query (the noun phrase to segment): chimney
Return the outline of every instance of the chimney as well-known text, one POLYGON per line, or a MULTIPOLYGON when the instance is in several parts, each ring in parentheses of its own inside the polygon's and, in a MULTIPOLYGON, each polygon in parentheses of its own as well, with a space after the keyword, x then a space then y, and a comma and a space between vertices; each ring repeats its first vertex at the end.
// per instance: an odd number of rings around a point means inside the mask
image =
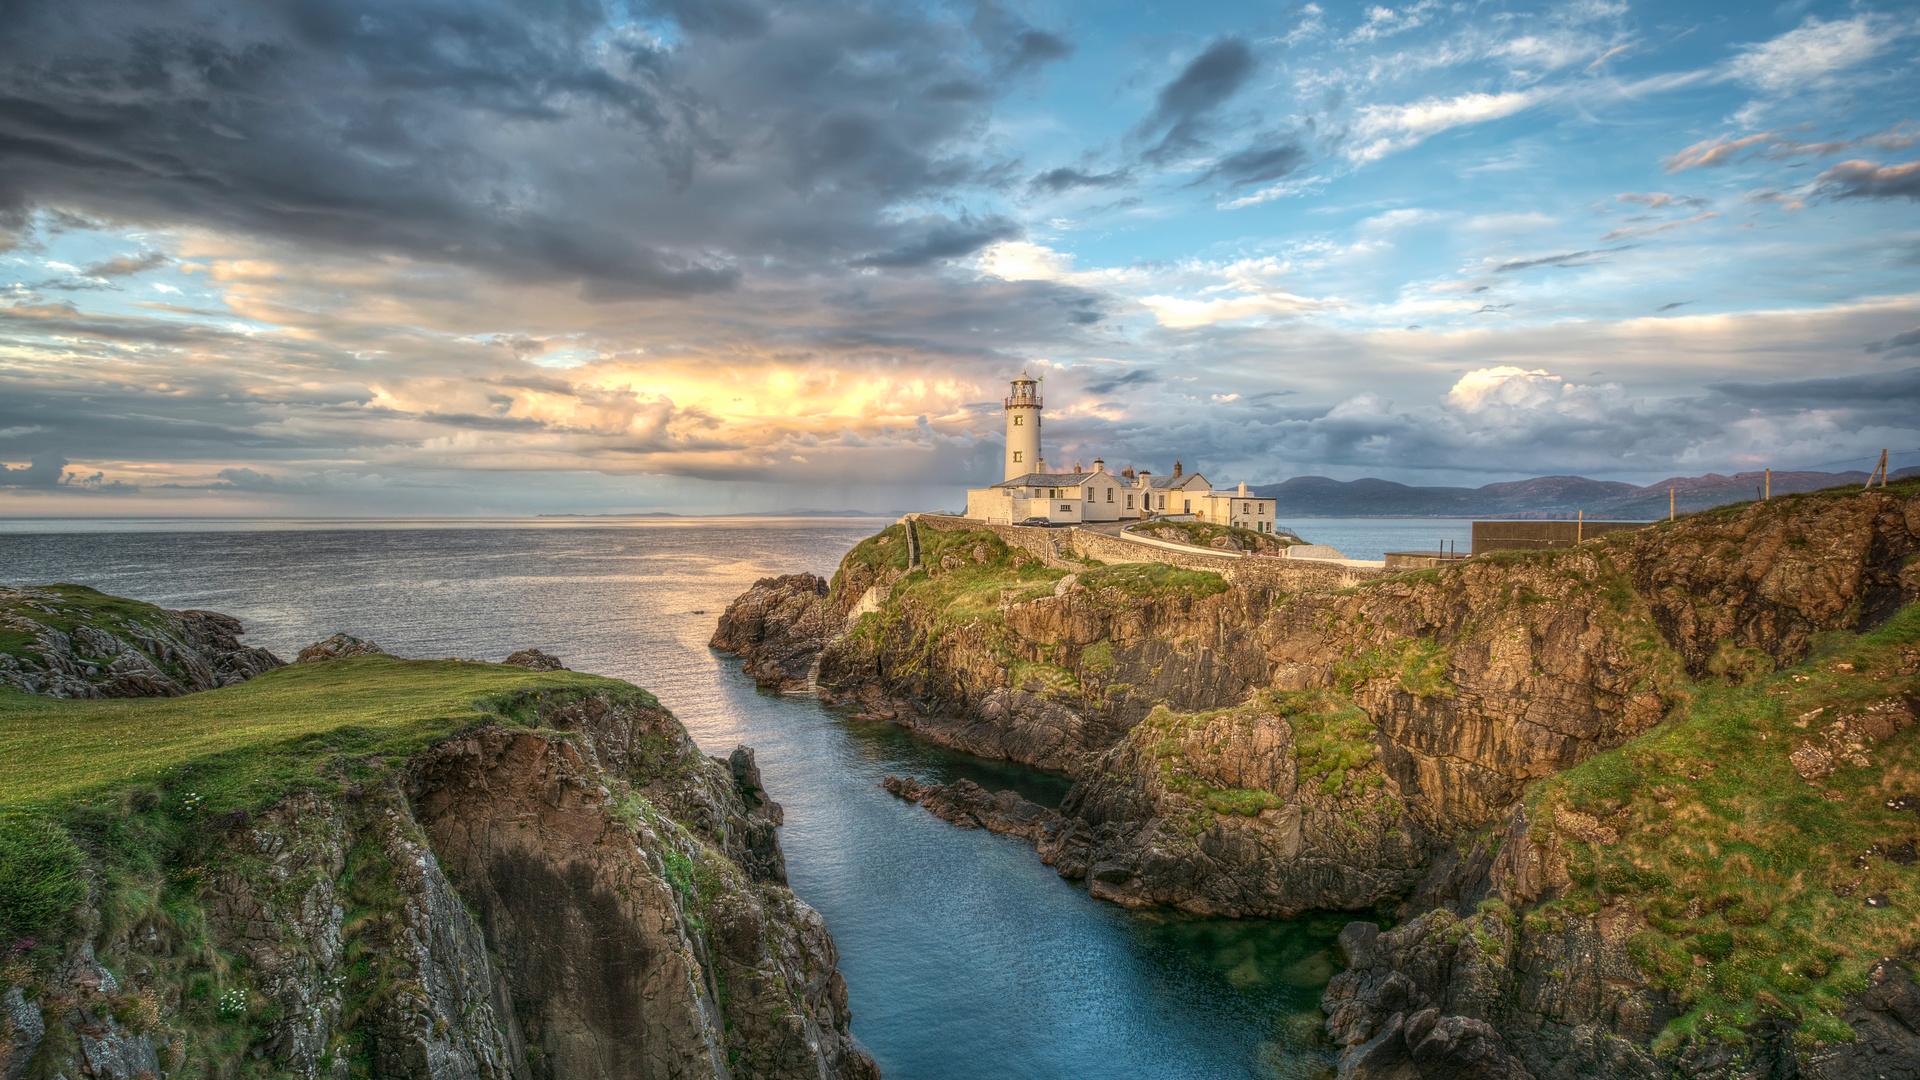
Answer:
POLYGON ((1177 478, 1183 474, 1183 468, 1182 464, 1178 459, 1176 462, 1173 475, 1177 478))
POLYGON ((1243 481, 1238 484, 1238 495, 1242 497, 1246 496, 1248 492, 1246 483, 1243 481))
POLYGON ((1124 478, 1129 479, 1133 479, 1135 475, 1135 469, 1131 466, 1124 468, 1120 475, 1124 478))
POLYGON ((1093 462, 1095 473, 1106 473, 1104 460, 1097 457, 1093 462))
POLYGON ((1073 467, 1073 472, 1076 474, 1082 474, 1084 470, 1081 462, 1076 460, 1073 467))

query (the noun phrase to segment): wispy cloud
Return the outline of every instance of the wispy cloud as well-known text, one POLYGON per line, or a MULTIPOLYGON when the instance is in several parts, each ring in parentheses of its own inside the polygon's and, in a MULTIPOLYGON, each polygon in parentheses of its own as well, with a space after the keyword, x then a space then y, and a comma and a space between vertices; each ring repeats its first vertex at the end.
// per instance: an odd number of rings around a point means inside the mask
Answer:
POLYGON ((1507 117, 1538 104, 1547 95, 1538 91, 1511 91, 1497 94, 1472 93, 1451 97, 1431 97, 1406 105, 1369 105, 1358 110, 1353 126, 1354 141, 1346 150, 1348 157, 1357 162, 1370 162, 1411 147, 1432 136, 1453 128, 1507 117))

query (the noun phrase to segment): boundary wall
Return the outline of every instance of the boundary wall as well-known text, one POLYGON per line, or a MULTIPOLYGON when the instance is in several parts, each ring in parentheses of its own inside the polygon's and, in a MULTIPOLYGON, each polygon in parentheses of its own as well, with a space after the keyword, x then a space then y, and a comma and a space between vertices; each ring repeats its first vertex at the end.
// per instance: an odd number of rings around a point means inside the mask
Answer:
POLYGON ((1286 592, 1331 591, 1389 575, 1382 567, 1352 566, 1333 561, 1299 560, 1244 554, 1213 553, 1160 542, 1145 543, 1073 527, 1063 529, 1008 525, 945 515, 914 514, 908 516, 921 527, 944 531, 983 530, 1046 561, 1049 566, 1073 571, 1084 568, 1067 557, 1077 555, 1111 563, 1157 562, 1189 569, 1215 572, 1233 584, 1267 587, 1286 592))

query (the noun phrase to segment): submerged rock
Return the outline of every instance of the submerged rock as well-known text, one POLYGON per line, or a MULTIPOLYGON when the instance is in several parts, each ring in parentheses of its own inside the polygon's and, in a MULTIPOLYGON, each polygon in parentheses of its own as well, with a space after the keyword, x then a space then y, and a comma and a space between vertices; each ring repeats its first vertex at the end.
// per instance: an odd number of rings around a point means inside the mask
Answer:
POLYGON ((973 781, 963 778, 948 784, 923 785, 913 778, 887 775, 880 784, 895 796, 918 804, 943 820, 965 828, 982 828, 992 832, 1034 839, 1057 818, 1055 812, 1025 799, 1010 790, 990 793, 973 781))

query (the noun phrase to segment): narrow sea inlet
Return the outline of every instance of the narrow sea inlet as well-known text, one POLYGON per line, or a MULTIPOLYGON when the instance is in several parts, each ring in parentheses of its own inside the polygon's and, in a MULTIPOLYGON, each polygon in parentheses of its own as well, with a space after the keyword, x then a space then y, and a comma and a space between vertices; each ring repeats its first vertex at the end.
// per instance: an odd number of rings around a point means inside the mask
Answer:
POLYGON ((711 754, 724 755, 740 742, 755 747, 767 788, 787 809, 782 836, 792 888, 823 913, 841 951, 858 1036, 891 1080, 951 1078, 1301 1078, 1330 1076, 1332 1055, 1319 1034, 1318 995, 1333 971, 1329 948, 1341 917, 1238 921, 1130 911, 1097 902, 1038 862, 1027 844, 951 826, 879 789, 887 772, 945 781, 963 776, 1056 806, 1067 781, 1020 766, 984 761, 935 747, 894 725, 859 721, 808 698, 763 693, 705 644, 724 605, 761 575, 831 571, 844 551, 883 521, 734 521, 620 523, 382 523, 376 528, 293 522, 207 523, 198 531, 142 531, 137 522, 54 534, 17 521, 0 538, 0 584, 74 582, 171 607, 227 611, 247 624, 247 641, 290 658, 300 647, 340 630, 373 640, 400 656, 498 659, 528 646, 558 654, 570 667, 629 680, 653 690, 711 754))

